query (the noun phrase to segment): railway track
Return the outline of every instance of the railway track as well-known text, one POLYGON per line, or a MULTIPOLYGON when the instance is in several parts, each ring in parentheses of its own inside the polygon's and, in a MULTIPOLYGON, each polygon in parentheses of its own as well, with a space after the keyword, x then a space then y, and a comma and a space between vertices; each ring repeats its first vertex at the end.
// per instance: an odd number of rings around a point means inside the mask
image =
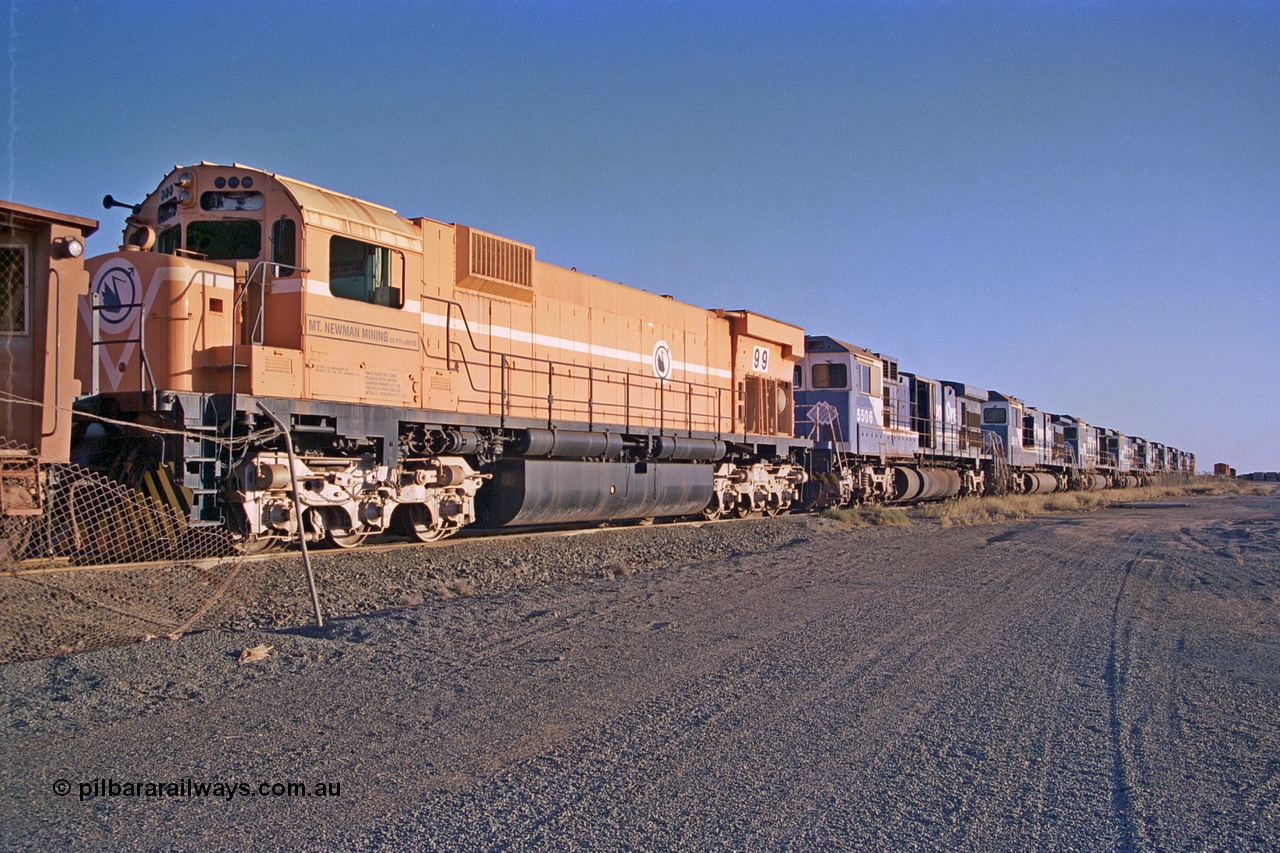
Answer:
MULTIPOLYGON (((589 525, 464 531, 453 537, 433 542, 421 542, 399 536, 387 536, 386 540, 364 544, 356 549, 328 548, 311 551, 315 556, 363 556, 414 549, 463 548, 480 542, 567 538, 641 526, 651 526, 642 521, 631 523, 610 523, 589 525)), ((69 558, 27 560, 15 563, 11 569, 0 570, 0 577, 30 577, 53 574, 132 571, 164 568, 178 562, 198 567, 202 565, 212 566, 229 561, 256 564, 302 557, 298 550, 274 550, 266 553, 234 554, 222 557, 171 558, 143 561, 84 564, 72 563, 69 558)), ((664 528, 695 528, 761 519, 720 518, 715 520, 693 519, 659 522, 664 528)))

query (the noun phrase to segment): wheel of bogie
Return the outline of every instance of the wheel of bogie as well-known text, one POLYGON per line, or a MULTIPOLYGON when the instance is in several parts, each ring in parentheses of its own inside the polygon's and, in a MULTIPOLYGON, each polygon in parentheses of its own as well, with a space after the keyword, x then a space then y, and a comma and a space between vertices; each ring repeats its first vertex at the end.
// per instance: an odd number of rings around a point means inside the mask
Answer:
POLYGON ((306 513, 309 526, 316 538, 323 538, 326 543, 332 547, 340 549, 351 549, 361 544, 367 536, 365 532, 353 530, 346 526, 340 526, 348 523, 344 513, 336 508, 313 508, 306 513))
POLYGON ((367 538, 367 533, 360 531, 355 531, 345 528, 331 528, 326 529, 326 542, 337 549, 350 549, 358 547, 367 538))
POLYGON ((280 547, 284 542, 277 536, 252 537, 243 507, 239 505, 233 505, 228 518, 228 525, 233 537, 233 546, 238 554, 245 556, 252 556, 267 553, 280 547))
POLYGON ((772 496, 767 500, 763 510, 764 517, 776 517, 786 508, 781 499, 772 496))
POLYGON ((750 516, 752 510, 749 498, 741 498, 733 506, 729 513, 733 518, 742 519, 750 516))
POLYGON ((453 529, 435 526, 429 509, 423 504, 406 504, 401 507, 402 518, 400 527, 404 533, 419 542, 426 543, 439 541, 448 537, 452 533, 453 529))
POLYGON ((706 520, 713 521, 721 517, 723 511, 719 494, 714 494, 707 505, 701 512, 701 516, 706 520))
POLYGON ((235 540, 234 547, 238 553, 244 556, 254 556, 269 553, 282 547, 283 541, 278 537, 266 537, 251 538, 245 537, 235 540))

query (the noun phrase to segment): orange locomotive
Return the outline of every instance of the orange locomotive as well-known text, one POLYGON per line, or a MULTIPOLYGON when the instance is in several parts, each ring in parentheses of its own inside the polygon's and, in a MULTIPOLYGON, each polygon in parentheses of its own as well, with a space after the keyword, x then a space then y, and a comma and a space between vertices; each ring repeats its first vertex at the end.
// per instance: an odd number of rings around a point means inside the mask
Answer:
POLYGON ((128 216, 122 250, 87 261, 92 283, 79 311, 76 375, 84 392, 74 441, 77 459, 126 483, 148 482, 198 525, 230 525, 249 547, 269 546, 298 534, 290 481, 297 479, 304 533, 340 546, 354 546, 370 533, 397 529, 425 542, 474 524, 503 526, 683 515, 782 511, 798 499, 804 471, 789 460, 806 441, 793 438, 792 370, 805 351, 802 329, 746 311, 706 310, 536 260, 534 247, 457 224, 402 218, 391 209, 246 166, 203 163, 175 170, 128 216), (272 418, 285 423, 297 455, 291 458, 272 418))

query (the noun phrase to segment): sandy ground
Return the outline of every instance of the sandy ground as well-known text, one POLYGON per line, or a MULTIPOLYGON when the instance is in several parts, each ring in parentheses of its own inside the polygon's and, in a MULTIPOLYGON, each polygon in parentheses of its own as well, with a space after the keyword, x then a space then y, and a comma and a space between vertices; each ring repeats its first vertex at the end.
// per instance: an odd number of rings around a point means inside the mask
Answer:
MULTIPOLYGON (((741 522, 713 533, 731 544, 697 549, 681 534, 654 528, 602 533, 533 546, 518 542, 456 546, 450 560, 504 559, 540 583, 334 621, 325 631, 220 631, 0 668, 4 715, 0 767, 0 847, 7 850, 778 850, 1277 850, 1280 840, 1280 497, 1209 498, 980 527, 846 528, 815 518, 741 522), (292 781, 336 796, 272 796, 292 781), (266 660, 237 665, 243 648, 272 645, 266 660)), ((396 576, 446 551, 404 551, 396 576)))

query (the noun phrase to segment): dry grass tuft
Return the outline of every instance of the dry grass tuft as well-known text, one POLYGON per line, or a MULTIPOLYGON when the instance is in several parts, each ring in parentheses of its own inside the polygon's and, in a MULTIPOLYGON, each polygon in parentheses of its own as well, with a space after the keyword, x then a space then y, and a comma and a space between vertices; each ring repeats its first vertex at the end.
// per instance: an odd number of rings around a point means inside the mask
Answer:
POLYGON ((1216 479, 1196 483, 1186 487, 1191 494, 1204 495, 1238 494, 1243 495, 1270 495, 1276 493, 1276 486, 1263 482, 1245 481, 1229 479, 1220 480, 1216 479))
POLYGON ((1117 503, 1148 501, 1192 495, 1244 494, 1251 495, 1271 494, 1271 490, 1263 484, 1226 480, 1211 480, 1187 484, 1143 487, 1093 492, 1071 492, 1042 495, 1010 495, 998 497, 967 497, 935 504, 922 505, 916 509, 921 517, 937 519, 942 526, 986 524, 1019 519, 1054 512, 1086 512, 1099 510, 1117 503))
POLYGON ((823 511, 823 517, 835 520, 856 528, 871 526, 909 526, 911 522, 903 510, 880 506, 862 506, 860 507, 844 508, 830 507, 823 511))

